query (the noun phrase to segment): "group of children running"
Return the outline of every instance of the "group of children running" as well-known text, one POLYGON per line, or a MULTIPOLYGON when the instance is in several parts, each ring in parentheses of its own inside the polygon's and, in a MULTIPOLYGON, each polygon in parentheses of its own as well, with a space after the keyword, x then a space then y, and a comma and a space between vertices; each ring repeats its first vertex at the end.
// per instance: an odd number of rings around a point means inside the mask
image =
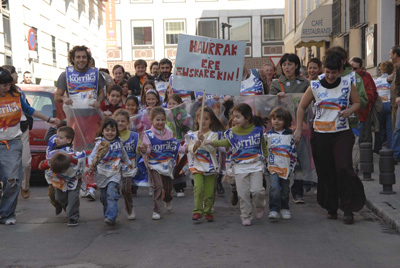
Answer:
MULTIPOLYGON (((132 180, 138 170, 137 159, 141 156, 145 159, 147 170, 152 183, 153 195, 153 207, 152 220, 161 219, 162 202, 167 211, 172 210, 172 194, 174 171, 178 157, 186 154, 188 159, 188 167, 193 179, 194 207, 192 217, 193 221, 200 221, 203 216, 208 223, 214 221, 215 181, 221 170, 220 155, 226 155, 226 176, 235 182, 239 199, 242 225, 247 226, 252 224, 254 210, 256 219, 263 219, 266 202, 263 181, 264 171, 268 170, 270 181, 269 219, 274 220, 291 218, 289 207, 289 178, 296 162, 293 134, 289 128, 292 122, 292 117, 289 111, 281 107, 274 108, 269 117, 272 127, 270 131, 265 131, 262 118, 253 115, 250 105, 241 102, 231 110, 230 128, 226 130, 212 109, 208 106, 204 106, 202 121, 201 117, 202 107, 197 110, 195 118, 195 130, 187 132, 181 145, 167 124, 167 116, 164 108, 160 106, 160 96, 149 81, 140 99, 131 95, 122 102, 123 94, 121 86, 116 85, 110 88, 105 102, 100 106, 106 115, 99 129, 94 149, 86 158, 85 152, 73 152, 74 130, 67 126, 59 127, 54 135, 49 140, 46 161, 41 165, 41 169, 48 169, 46 177, 55 191, 55 200, 51 200, 52 204, 56 203, 56 215, 64 209, 69 219, 68 226, 77 226, 79 215, 79 189, 84 177, 94 173, 95 182, 100 190, 100 200, 103 205, 105 223, 112 225, 116 223, 120 190, 123 197, 128 219, 135 219, 131 190, 132 180), (151 110, 150 117, 151 127, 145 131, 131 118, 139 112, 140 105, 151 110)), ((178 94, 172 94, 166 102, 168 110, 184 103, 178 94)))

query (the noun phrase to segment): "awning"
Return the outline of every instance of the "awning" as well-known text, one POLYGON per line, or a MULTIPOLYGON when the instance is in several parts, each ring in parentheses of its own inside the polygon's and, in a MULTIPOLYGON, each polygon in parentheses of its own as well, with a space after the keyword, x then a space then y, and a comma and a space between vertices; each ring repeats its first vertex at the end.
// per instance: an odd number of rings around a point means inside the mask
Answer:
POLYGON ((321 6, 310 13, 307 17, 299 26, 296 31, 295 36, 295 43, 294 43, 297 48, 302 47, 306 47, 317 46, 322 47, 325 42, 331 42, 332 24, 332 4, 331 4, 321 6))

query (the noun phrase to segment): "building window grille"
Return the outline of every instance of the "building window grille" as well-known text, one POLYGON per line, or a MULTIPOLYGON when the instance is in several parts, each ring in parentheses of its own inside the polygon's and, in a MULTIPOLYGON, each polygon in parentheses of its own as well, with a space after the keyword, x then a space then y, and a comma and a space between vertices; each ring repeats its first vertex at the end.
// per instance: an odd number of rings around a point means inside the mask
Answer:
POLYGON ((356 26, 360 24, 360 0, 351 0, 350 3, 350 26, 351 28, 356 26))
POLYGON ((340 34, 341 32, 341 0, 335 0, 333 1, 332 10, 332 35, 335 36, 340 34))

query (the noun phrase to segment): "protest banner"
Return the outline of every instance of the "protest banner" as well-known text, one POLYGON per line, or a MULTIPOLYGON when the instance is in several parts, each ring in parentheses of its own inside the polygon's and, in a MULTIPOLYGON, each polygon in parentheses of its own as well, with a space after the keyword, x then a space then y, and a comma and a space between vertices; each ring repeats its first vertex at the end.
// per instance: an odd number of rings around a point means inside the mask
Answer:
POLYGON ((240 94, 240 89, 242 78, 245 49, 245 42, 225 40, 180 34, 178 44, 173 83, 173 88, 179 90, 186 90, 210 93, 210 94, 227 95, 236 96, 240 94))

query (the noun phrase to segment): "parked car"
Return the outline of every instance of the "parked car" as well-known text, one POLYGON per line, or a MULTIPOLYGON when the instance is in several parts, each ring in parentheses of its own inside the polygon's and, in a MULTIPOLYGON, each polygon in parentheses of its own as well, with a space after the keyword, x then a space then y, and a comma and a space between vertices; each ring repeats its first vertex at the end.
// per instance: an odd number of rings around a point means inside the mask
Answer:
MULTIPOLYGON (((56 103, 54 99, 54 95, 57 88, 52 86, 31 85, 27 84, 18 85, 26 95, 27 100, 34 109, 50 117, 56 117, 61 120, 65 119, 65 115, 62 107, 62 103, 56 103)), ((32 171, 39 171, 38 167, 40 162, 45 159, 46 149, 47 143, 44 138, 46 133, 50 126, 50 124, 39 119, 34 118, 33 128, 30 131, 30 147, 31 151, 32 159, 31 165, 32 171)))

